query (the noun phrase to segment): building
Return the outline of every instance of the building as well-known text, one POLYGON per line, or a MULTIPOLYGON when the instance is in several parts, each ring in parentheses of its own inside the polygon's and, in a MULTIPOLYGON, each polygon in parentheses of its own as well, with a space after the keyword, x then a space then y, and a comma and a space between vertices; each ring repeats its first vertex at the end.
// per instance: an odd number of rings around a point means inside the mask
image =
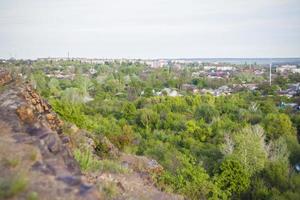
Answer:
POLYGON ((296 70, 297 68, 297 66, 295 65, 283 65, 281 66, 276 68, 276 72, 280 73, 291 72, 293 71, 291 70, 296 70))

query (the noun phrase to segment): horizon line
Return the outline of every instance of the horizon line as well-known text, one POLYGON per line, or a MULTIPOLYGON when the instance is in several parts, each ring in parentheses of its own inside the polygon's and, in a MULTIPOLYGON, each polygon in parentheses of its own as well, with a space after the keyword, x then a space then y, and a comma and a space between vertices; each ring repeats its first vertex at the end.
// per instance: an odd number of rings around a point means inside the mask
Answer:
POLYGON ((29 60, 48 59, 98 59, 103 60, 107 59, 112 60, 123 60, 121 59, 130 60, 191 60, 210 59, 246 59, 244 60, 251 59, 300 59, 300 56, 296 57, 293 56, 289 57, 170 57, 144 58, 121 57, 105 57, 107 58, 101 57, 78 57, 56 56, 43 57, 29 58, 16 58, 12 56, 11 58, 6 58, 0 57, 1 60, 8 60, 12 59, 19 60, 29 60))

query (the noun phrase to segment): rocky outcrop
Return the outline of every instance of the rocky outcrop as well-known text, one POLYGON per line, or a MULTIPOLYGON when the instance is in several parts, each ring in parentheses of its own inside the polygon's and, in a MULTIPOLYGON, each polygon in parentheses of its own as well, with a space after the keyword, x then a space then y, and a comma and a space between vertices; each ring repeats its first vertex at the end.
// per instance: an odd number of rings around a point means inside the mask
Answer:
POLYGON ((11 75, 7 70, 1 69, 0 70, 0 86, 2 86, 10 82, 11 80, 12 82, 12 78, 11 75))
MULTIPOLYGON (((43 100, 39 94, 28 85, 22 90, 21 94, 25 99, 27 103, 28 108, 26 108, 27 111, 32 110, 32 112, 36 113, 37 119, 39 120, 43 120, 47 121, 51 129, 58 132, 59 134, 62 133, 62 127, 63 123, 54 112, 51 112, 51 108, 49 104, 44 100, 43 100)), ((19 116, 22 118, 22 112, 19 112, 20 111, 25 108, 20 108, 21 110, 18 110, 19 116)))
POLYGON ((68 142, 64 142, 64 137, 61 133, 62 123, 59 119, 56 114, 52 112, 50 106, 35 92, 29 86, 16 84, 13 82, 5 86, 7 88, 0 93, 0 191, 0 199, 5 199, 9 198, 14 199, 43 199, 47 200, 64 199, 101 199, 100 194, 95 186, 88 184, 83 176, 77 163, 73 157, 68 147, 68 142))

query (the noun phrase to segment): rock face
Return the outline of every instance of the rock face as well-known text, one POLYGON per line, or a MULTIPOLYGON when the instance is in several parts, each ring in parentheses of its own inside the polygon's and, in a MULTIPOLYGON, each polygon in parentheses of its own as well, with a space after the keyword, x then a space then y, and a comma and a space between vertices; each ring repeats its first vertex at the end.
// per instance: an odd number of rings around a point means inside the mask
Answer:
POLYGON ((1 69, 0 70, 0 86, 2 86, 6 84, 11 81, 12 81, 12 78, 9 72, 5 70, 1 69))
MULTIPOLYGON (((16 85, 13 82, 5 85, 6 89, 0 93, 0 191, 0 199, 43 199, 47 200, 70 199, 102 199, 96 187, 88 184, 82 174, 78 165, 67 146, 67 142, 62 142, 61 128, 62 123, 55 113, 51 112, 50 106, 35 92, 28 86, 24 85, 16 85)), ((0 83, 8 83, 8 75, 1 75, 0 83)))
MULTIPOLYGON (((60 134, 62 131, 62 127, 63 123, 58 117, 55 113, 51 112, 51 108, 49 104, 44 100, 41 98, 39 94, 35 91, 28 85, 27 85, 22 91, 21 95, 24 97, 27 103, 27 104, 31 107, 26 110, 30 109, 37 114, 37 119, 47 121, 50 127, 53 131, 57 131, 60 134)), ((22 114, 18 116, 22 117, 22 114)))

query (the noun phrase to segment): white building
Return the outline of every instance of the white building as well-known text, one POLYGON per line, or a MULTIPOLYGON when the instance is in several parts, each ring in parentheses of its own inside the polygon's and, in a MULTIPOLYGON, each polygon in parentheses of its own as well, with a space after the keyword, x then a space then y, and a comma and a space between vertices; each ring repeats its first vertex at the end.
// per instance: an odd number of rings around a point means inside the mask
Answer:
POLYGON ((229 66, 221 66, 216 68, 218 69, 216 70, 221 71, 231 71, 235 70, 235 67, 229 66))
POLYGON ((215 66, 204 66, 204 70, 208 71, 206 70, 212 70, 218 68, 215 66))
POLYGON ((283 65, 281 66, 276 68, 276 72, 282 73, 291 71, 297 69, 297 66, 295 65, 283 65))

